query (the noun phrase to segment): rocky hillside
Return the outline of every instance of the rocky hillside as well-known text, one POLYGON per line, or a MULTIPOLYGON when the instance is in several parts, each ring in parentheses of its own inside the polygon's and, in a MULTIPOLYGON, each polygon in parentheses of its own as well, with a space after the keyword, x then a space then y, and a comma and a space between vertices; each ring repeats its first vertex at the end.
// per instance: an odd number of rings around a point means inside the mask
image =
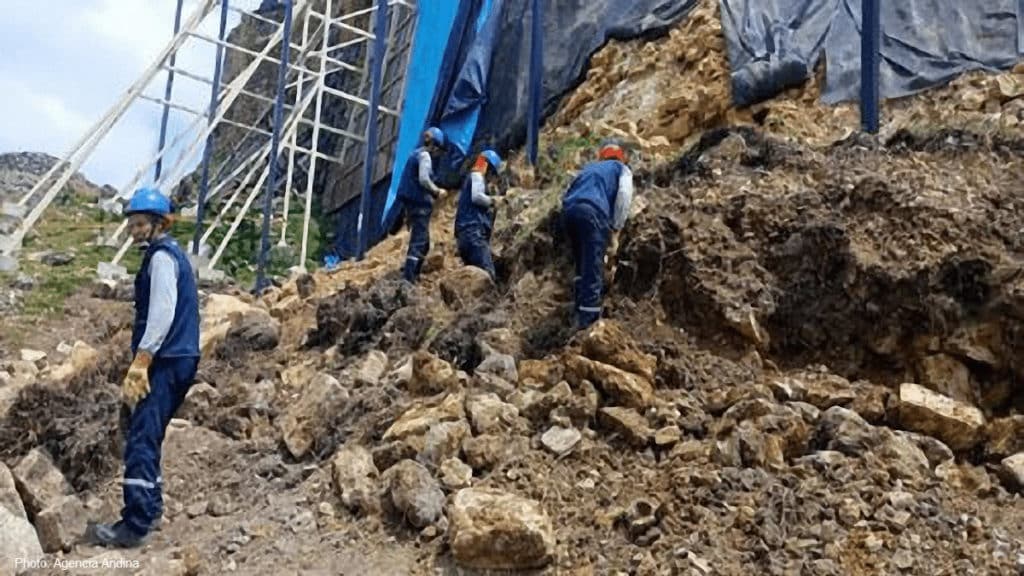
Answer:
MULTIPOLYGON (((75 541, 87 518, 112 518, 120 507, 118 383, 128 363, 125 286, 78 296, 66 319, 84 342, 76 348, 23 350, 0 369, 0 548, 5 556, 39 557, 49 562, 126 562, 125 573, 178 574, 236 573, 424 574, 519 570, 540 574, 1014 574, 1024 568, 1024 428, 1020 324, 1024 318, 1019 199, 1024 178, 1017 74, 967 77, 949 87, 887 105, 887 129, 879 138, 850 135, 857 122, 852 109, 816 106, 814 83, 755 109, 702 116, 677 132, 658 132, 673 112, 634 129, 609 102, 629 102, 633 84, 662 85, 682 73, 709 90, 719 79, 712 19, 695 47, 673 35, 655 44, 612 44, 630 66, 606 77, 612 58, 599 56, 599 65, 549 128, 544 170, 529 179, 519 157, 511 161, 513 191, 495 233, 499 282, 458 262, 451 230, 454 207, 450 198, 433 222, 434 246, 421 283, 412 288, 398 277, 407 234, 387 238, 358 264, 289 281, 258 301, 244 293, 203 295, 203 361, 197 383, 169 430, 164 450, 165 514, 162 527, 142 550, 106 552, 75 541), (586 333, 572 335, 569 250, 556 225, 559 193, 569 170, 593 154, 591 136, 608 125, 638 138, 638 197, 606 299, 606 318, 586 333)), ((686 114, 714 109, 717 96, 708 95, 686 114)), ((708 2, 680 31, 713 13, 708 2)))
MULTIPOLYGON (((19 201, 53 165, 60 160, 44 153, 26 152, 0 154, 0 201, 19 201)), ((68 182, 69 191, 76 195, 89 198, 109 197, 115 195, 117 191, 110 186, 99 186, 91 182, 80 173, 76 173, 68 182)))

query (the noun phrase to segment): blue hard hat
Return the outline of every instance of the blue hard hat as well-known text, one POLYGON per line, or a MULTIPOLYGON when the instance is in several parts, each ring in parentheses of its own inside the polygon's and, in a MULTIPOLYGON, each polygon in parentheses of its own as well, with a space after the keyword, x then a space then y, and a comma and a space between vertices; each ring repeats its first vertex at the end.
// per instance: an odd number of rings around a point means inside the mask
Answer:
POLYGON ((134 194, 130 200, 126 214, 130 215, 138 213, 144 213, 164 216, 168 216, 171 212, 171 203, 168 197, 164 196, 157 188, 140 188, 134 194))
POLYGON ((482 158, 483 156, 496 172, 500 171, 502 164, 502 160, 498 153, 489 149, 485 150, 481 153, 482 158))
POLYGON ((445 136, 443 132, 440 128, 436 127, 430 127, 425 133, 426 136, 429 136, 433 143, 439 146, 443 147, 445 144, 445 136))

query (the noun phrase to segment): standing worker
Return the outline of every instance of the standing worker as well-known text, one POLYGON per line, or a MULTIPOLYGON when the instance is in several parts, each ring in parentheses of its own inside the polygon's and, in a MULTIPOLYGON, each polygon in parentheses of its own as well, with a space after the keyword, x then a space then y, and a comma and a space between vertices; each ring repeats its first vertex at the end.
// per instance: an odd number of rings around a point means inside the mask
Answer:
POLYGON ((586 165, 573 181, 563 197, 562 208, 562 225, 570 240, 575 267, 574 293, 575 297, 575 325, 579 331, 600 319, 606 248, 610 248, 609 261, 616 257, 619 246, 619 235, 628 218, 633 195, 633 181, 625 153, 619 143, 607 142, 600 147, 597 161, 586 165))
POLYGON ((161 518, 163 510, 161 466, 161 449, 166 429, 173 415, 182 403, 196 375, 199 359, 199 319, 198 296, 195 279, 189 259, 174 239, 167 234, 171 221, 171 205, 169 199, 156 189, 142 188, 135 193, 128 205, 128 228, 134 242, 145 253, 135 280, 135 311, 131 347, 134 358, 122 385, 122 399, 130 411, 130 422, 124 456, 125 466, 123 485, 124 506, 120 520, 113 524, 98 524, 93 527, 94 539, 104 546, 131 547, 138 546, 161 518))
POLYGON ((474 266, 485 270, 494 281, 496 274, 491 252, 490 243, 497 206, 504 201, 504 197, 487 194, 488 176, 495 176, 500 172, 502 161, 499 155, 493 150, 485 150, 477 158, 460 192, 455 223, 455 233, 459 255, 465 265, 474 266))
POLYGON ((439 128, 431 127, 423 134, 423 145, 414 151, 407 161, 400 180, 396 197, 402 204, 410 231, 408 251, 403 270, 403 277, 412 284, 417 281, 424 261, 430 248, 429 227, 434 201, 445 196, 446 192, 435 183, 434 163, 444 155, 445 135, 439 128))

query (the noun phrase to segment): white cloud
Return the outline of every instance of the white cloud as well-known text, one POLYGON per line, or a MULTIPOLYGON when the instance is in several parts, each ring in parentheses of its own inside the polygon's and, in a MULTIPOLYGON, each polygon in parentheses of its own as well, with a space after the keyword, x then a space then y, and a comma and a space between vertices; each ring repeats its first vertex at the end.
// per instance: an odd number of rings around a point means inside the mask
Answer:
MULTIPOLYGON (((147 69, 171 39, 176 2, 172 0, 83 0, 71 6, 62 0, 14 0, 5 19, 12 27, 0 33, 0 52, 15 50, 15 59, 0 59, 0 110, 6 111, 0 121, 0 151, 33 150, 60 156, 121 98, 126 90, 147 69)), ((127 111, 87 161, 82 171, 97 183, 123 186, 156 151, 162 107, 150 102, 138 102, 127 111)), ((190 37, 177 55, 177 66, 206 77, 213 77, 215 45, 190 37)), ((210 98, 210 86, 177 75, 172 101, 194 109, 205 110, 210 98)), ((178 130, 190 124, 193 116, 172 109, 167 142, 172 142, 178 130)), ((219 28, 219 10, 214 10, 202 22, 200 32, 215 38, 219 28)), ((166 75, 162 72, 156 75, 144 91, 148 96, 163 98, 166 75)), ((185 0, 182 18, 184 23, 199 6, 199 0, 185 0)), ((228 21, 229 30, 238 23, 238 16, 232 13, 228 21)), ((188 164, 194 166, 198 158, 193 158, 188 164)), ((175 159, 164 161, 168 167, 175 159)))

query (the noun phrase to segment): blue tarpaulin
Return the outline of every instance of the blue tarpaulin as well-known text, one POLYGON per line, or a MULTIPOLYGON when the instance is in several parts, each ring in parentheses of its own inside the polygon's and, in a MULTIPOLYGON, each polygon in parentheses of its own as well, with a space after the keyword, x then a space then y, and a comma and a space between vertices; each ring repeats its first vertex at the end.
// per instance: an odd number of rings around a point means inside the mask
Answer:
MULTIPOLYGON (((828 104, 857 99, 860 85, 861 0, 720 0, 723 30, 727 38, 734 100, 738 106, 748 105, 768 98, 809 78, 822 54, 826 60, 826 85, 823 98, 828 104)), ((942 84, 967 71, 980 69, 994 71, 1009 68, 1018 60, 1021 30, 1021 0, 988 0, 984 2, 966 2, 959 0, 902 0, 898 2, 882 2, 881 24, 882 30, 880 92, 884 98, 900 97, 942 84)))

